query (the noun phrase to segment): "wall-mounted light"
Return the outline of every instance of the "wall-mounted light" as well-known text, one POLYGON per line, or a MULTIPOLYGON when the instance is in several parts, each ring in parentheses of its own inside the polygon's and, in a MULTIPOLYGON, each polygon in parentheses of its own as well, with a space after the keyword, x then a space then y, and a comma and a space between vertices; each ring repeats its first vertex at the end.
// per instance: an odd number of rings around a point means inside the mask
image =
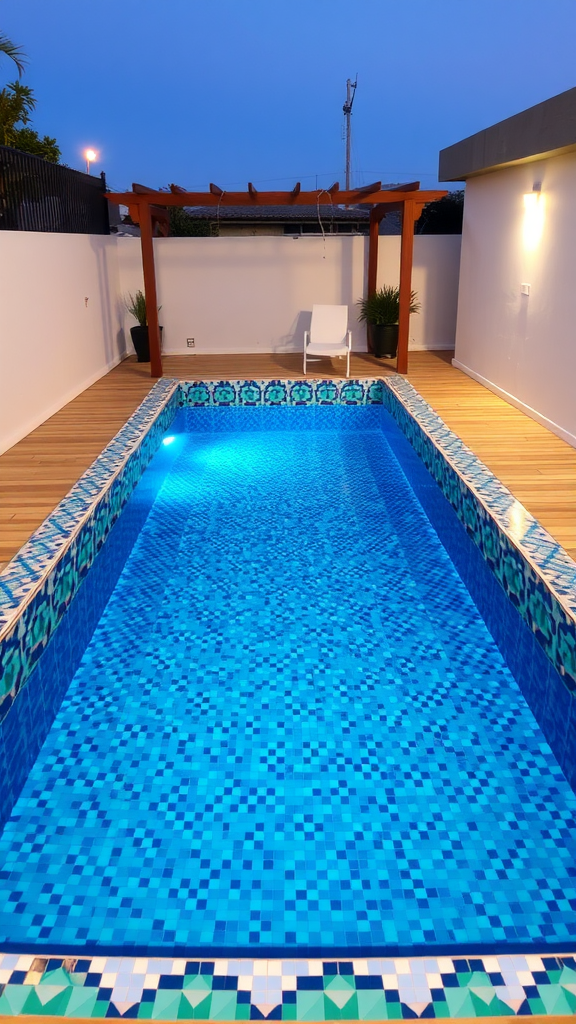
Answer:
POLYGON ((541 191, 541 182, 535 182, 533 186, 532 192, 524 194, 524 218, 523 229, 524 247, 527 251, 531 252, 536 250, 540 242, 543 230, 544 218, 544 197, 541 191))

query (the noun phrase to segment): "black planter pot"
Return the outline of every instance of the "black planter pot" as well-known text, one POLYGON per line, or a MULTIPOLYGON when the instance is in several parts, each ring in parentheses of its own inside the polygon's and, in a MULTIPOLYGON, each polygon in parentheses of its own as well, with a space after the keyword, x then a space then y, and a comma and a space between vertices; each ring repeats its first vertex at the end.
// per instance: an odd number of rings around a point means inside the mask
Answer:
POLYGON ((136 353, 138 362, 149 362, 150 358, 149 349, 149 342, 148 327, 139 325, 131 328, 130 332, 132 340, 136 353))
POLYGON ((369 324, 368 329, 370 333, 373 351, 376 357, 381 358, 393 358, 397 355, 398 339, 398 324, 369 324))
MULTIPOLYGON (((138 362, 150 362, 150 360, 148 326, 137 326, 131 327, 130 331, 133 344, 136 351, 138 362)), ((160 326, 160 337, 162 340, 162 326, 160 326)))

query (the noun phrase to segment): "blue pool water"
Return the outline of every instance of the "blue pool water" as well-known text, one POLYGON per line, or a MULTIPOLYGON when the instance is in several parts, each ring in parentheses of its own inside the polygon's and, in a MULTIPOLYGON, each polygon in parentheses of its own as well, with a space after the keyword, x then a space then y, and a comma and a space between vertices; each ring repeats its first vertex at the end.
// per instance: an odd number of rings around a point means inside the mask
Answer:
POLYGON ((567 948, 576 935, 574 821, 576 801, 513 677, 423 508, 428 502, 453 525, 450 510, 384 410, 374 409, 268 410, 278 429, 263 431, 262 410, 182 411, 131 502, 148 493, 154 502, 0 841, 0 944, 24 948, 207 952, 393 952, 567 948), (416 474, 418 498, 407 479, 416 474))

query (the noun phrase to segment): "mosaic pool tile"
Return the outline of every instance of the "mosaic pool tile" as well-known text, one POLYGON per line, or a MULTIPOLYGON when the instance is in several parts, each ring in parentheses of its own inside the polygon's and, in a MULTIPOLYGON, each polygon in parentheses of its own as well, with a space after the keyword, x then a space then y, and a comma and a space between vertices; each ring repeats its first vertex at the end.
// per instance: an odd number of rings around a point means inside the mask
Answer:
MULTIPOLYGON (((396 461, 387 433, 398 433, 380 408, 381 429, 375 429, 373 409, 364 408, 354 430, 179 433, 193 412, 183 411, 171 426, 173 468, 165 479, 0 840, 0 947, 53 952, 102 949, 147 952, 277 951, 374 954, 533 949, 564 952, 576 938, 574 860, 570 846, 576 802, 518 688, 396 461)), ((234 425, 242 409, 205 409, 206 414, 234 425)), ((350 423, 355 410, 326 408, 318 415, 350 423)))
MULTIPOLYGON (((403 379, 391 378, 384 381, 342 382, 214 382, 177 386, 172 382, 160 381, 144 409, 139 411, 56 512, 36 534, 33 543, 0 577, 0 590, 4 627, 24 599, 31 607, 40 582, 62 556, 64 560, 34 608, 39 618, 45 617, 46 630, 39 630, 46 639, 61 614, 70 608, 70 585, 75 590, 97 555, 107 549, 103 542, 175 413, 175 405, 242 406, 247 415, 271 407, 386 404, 443 489, 505 591, 533 628, 537 641, 564 674, 566 702, 551 681, 544 686, 542 667, 537 678, 532 666, 539 663, 534 651, 521 673, 526 682, 524 691, 561 763, 570 778, 576 745, 574 617, 576 613, 575 565, 503 487, 454 436, 403 379), (95 525, 69 543, 81 517, 95 525), (124 464, 123 485, 108 486, 124 464), (86 513, 103 492, 107 496, 86 517, 86 513), (298 388, 291 394, 291 383, 314 388, 298 388), (140 448, 137 460, 129 457, 132 450, 140 448), (542 580, 553 586, 553 598, 542 580), (569 760, 562 762, 561 747, 569 760)), ((504 973, 504 986, 493 984, 498 1004, 479 982, 462 998, 447 990, 431 989, 432 1000, 417 1015, 485 1015, 488 1005, 490 1014, 573 1013, 575 1008, 563 991, 557 992, 558 966, 553 981, 540 978, 521 995, 516 980, 513 997, 504 973)), ((0 718, 12 722, 21 698, 22 664, 26 666, 37 678, 47 657, 45 645, 29 642, 35 635, 22 616, 12 631, 4 629, 2 644, 6 693, 0 708, 0 718)), ((345 1009, 336 1005, 345 996, 322 996, 329 1011, 324 1019, 370 1017, 370 1006, 379 1018, 384 1016, 381 1005, 360 986, 352 1002, 347 999, 345 1009)), ((313 988, 297 1003, 283 991, 282 1000, 270 1010, 271 1018, 306 1019, 320 1010, 320 999, 313 988)), ((81 994, 52 1003, 52 1014, 58 1004, 71 1016, 120 1015, 120 1005, 106 1003, 104 988, 102 999, 86 995, 85 1010, 93 999, 92 1011, 79 1014, 74 1008, 81 994)), ((26 706, 22 722, 36 736, 39 708, 50 705, 53 698, 46 692, 39 702, 25 688, 26 706)), ((13 729, 0 743, 0 767, 6 779, 15 766, 4 768, 6 753, 21 743, 13 729)), ((412 1016, 422 1004, 399 1001, 387 1009, 388 1016, 412 1016)), ((16 978, 9 980, 7 1002, 16 1007, 24 1006, 16 978)), ((219 1001, 203 1005, 211 1020, 223 1015, 219 1001)), ((132 1003, 125 1011, 128 1016, 148 1016, 148 1008, 134 1012, 132 1003)), ((165 1010, 157 1003, 149 1013, 161 1018, 165 1010)), ((38 751, 35 739, 30 746, 30 765, 38 751)), ((575 995, 574 979, 560 987, 575 995)), ((492 627, 497 634, 509 610, 492 627)), ((252 1020, 262 1012, 250 1002, 252 1020)), ((244 1001, 235 1019, 245 1019, 244 1001)), ((178 1014, 185 1016, 185 1006, 178 1004, 178 1014)), ((41 1005, 49 1003, 44 989, 41 1005)))
POLYGON ((373 379, 336 381, 307 379, 297 381, 277 380, 182 382, 180 386, 181 404, 189 407, 238 406, 246 407, 282 405, 301 406, 314 404, 323 405, 353 405, 382 404, 382 380, 373 379))
POLYGON ((380 1020, 547 1015, 570 1016, 576 1012, 576 964, 573 957, 498 957, 468 958, 301 960, 193 960, 107 958, 41 957, 0 955, 0 1012, 3 1016, 32 1015, 170 1020, 284 1020, 289 1021, 380 1020))
MULTIPOLYGON (((300 387, 301 382, 266 382, 244 381, 181 385, 174 381, 160 380, 153 388, 136 412, 50 516, 0 575, 0 722, 4 719, 44 651, 52 633, 101 549, 116 519, 157 447, 179 404, 215 406, 243 406, 245 430, 250 428, 250 414, 261 414, 267 401, 272 405, 300 406, 303 398, 311 394, 317 382, 304 382, 304 390, 296 390, 291 400, 291 385, 300 387)), ((362 404, 381 403, 382 394, 380 381, 366 381, 359 384, 362 404)))
MULTIPOLYGON (((9 640, 17 621, 30 615, 26 608, 47 574, 55 572, 60 561, 66 562, 71 539, 76 533, 89 527, 96 533, 92 556, 99 550, 110 528, 157 446, 161 434, 173 417, 177 404, 223 406, 261 407, 265 404, 286 404, 297 405, 314 403, 317 382, 226 381, 188 384, 164 379, 159 381, 119 433, 0 575, 0 675, 13 680, 9 691, 13 698, 27 677, 35 661, 34 651, 28 652, 25 638, 20 645, 21 654, 15 675, 14 642, 9 640), (4 658, 11 660, 9 665, 4 666, 4 658)), ((337 383, 331 400, 348 404, 381 403, 382 395, 380 381, 347 381, 342 388, 337 383)), ((72 584, 71 597, 80 578, 73 566, 68 569, 61 567, 58 571, 67 572, 72 584)), ((50 589, 36 603, 36 608, 50 601, 50 589)), ((24 622, 24 634, 28 636, 28 622, 24 622)))
MULTIPOLYGON (((247 414, 250 407, 314 406, 386 403, 451 501, 500 582, 527 621, 570 691, 576 694, 576 570, 573 562, 452 432, 403 378, 390 376, 384 380, 344 381, 231 381, 182 383, 161 380, 129 421, 66 498, 0 576, 0 671, 5 681, 0 697, 0 720, 29 674, 44 644, 28 649, 29 636, 26 607, 41 585, 42 578, 56 570, 58 560, 69 560, 70 537, 82 527, 82 563, 67 570, 74 591, 101 547, 114 520, 157 445, 160 431, 170 422, 176 403, 197 406, 243 406, 247 414), (111 494, 105 493, 122 467, 124 472, 111 494), (96 515, 90 506, 100 497, 96 515), (135 448, 138 459, 128 457, 135 448)), ((44 588, 45 598, 35 601, 49 622, 51 611, 42 604, 51 601, 51 588, 44 588)), ((67 597, 59 606, 63 612, 68 602, 67 597)))

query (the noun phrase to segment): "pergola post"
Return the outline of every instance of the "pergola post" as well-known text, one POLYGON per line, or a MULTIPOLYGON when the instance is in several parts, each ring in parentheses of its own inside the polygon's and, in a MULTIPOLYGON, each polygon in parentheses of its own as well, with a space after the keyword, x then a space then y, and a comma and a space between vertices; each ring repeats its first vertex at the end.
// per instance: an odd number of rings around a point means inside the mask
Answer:
POLYGON ((150 203, 139 197, 139 216, 143 270, 150 353, 150 365, 151 377, 160 378, 163 373, 161 354, 156 282, 153 239, 152 214, 150 203))
MULTIPOLYGON (((369 230, 369 241, 367 283, 367 292, 368 296, 374 294, 377 289, 378 256, 379 234, 379 226, 381 218, 377 212, 377 208, 373 207, 370 211, 369 230)), ((372 353, 373 349, 370 340, 370 332, 368 332, 368 351, 372 353)))
POLYGON ((377 289, 378 254, 379 236, 379 225, 382 218, 377 207, 373 207, 370 211, 369 230, 368 274, 368 279, 367 286, 368 296, 372 295, 377 289))
POLYGON ((416 204, 412 199, 403 200, 400 266, 399 299, 399 318, 397 364, 397 373, 407 374, 408 366, 408 356, 410 305, 412 274, 415 212, 416 204))

